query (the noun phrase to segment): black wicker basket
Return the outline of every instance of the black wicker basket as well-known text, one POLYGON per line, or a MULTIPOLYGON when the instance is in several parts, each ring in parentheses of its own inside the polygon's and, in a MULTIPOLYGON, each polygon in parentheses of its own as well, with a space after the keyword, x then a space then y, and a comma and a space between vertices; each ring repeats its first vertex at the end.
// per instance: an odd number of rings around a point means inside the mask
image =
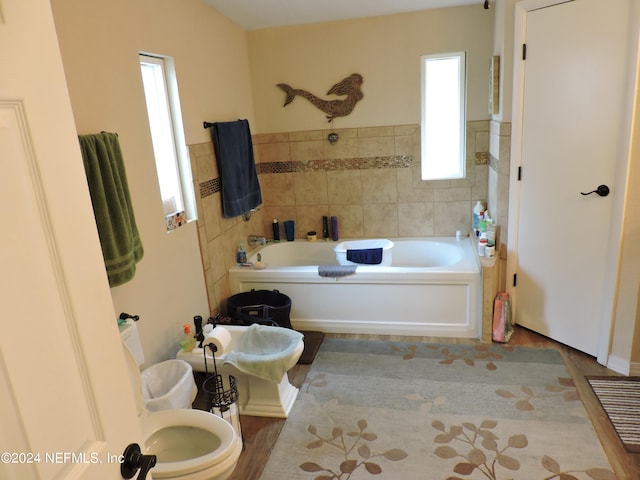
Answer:
POLYGON ((290 321, 291 299, 286 295, 281 293, 277 290, 252 290, 249 292, 245 292, 233 295, 227 299, 227 314, 234 319, 237 323, 247 325, 254 323, 277 326, 288 328, 292 328, 290 321))

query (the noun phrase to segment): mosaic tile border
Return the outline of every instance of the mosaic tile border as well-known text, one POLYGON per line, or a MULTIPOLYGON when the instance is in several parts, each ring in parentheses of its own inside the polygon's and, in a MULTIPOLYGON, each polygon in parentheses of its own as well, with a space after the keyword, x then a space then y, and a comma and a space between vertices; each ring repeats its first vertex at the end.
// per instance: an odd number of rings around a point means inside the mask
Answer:
MULTIPOLYGON (((256 170, 259 174, 316 172, 342 170, 356 170, 398 168, 409 168, 413 163, 413 155, 395 155, 386 157, 346 158, 332 159, 277 162, 264 162, 256 164, 256 170)), ((222 191, 222 183, 218 177, 199 184, 201 199, 222 191)), ((488 152, 476 152, 475 159, 475 165, 488 165, 495 170, 497 166, 497 159, 488 152)))
POLYGON ((362 158, 332 159, 325 159, 301 161, 269 162, 258 163, 256 166, 259 174, 329 171, 344 170, 376 169, 399 168, 407 168, 411 166, 414 158, 410 155, 400 155, 398 156, 370 157, 362 158))
POLYGON ((489 152, 476 152, 475 157, 475 164, 476 166, 481 165, 491 165, 491 157, 492 157, 489 152))
MULTIPOLYGON (((412 166, 414 159, 412 155, 400 155, 396 156, 369 157, 338 159, 325 159, 301 161, 281 161, 256 163, 256 169, 258 174, 301 173, 308 172, 374 169, 407 168, 412 166)), ((221 191, 221 181, 219 177, 199 183, 200 199, 208 196, 221 191)), ((477 152, 475 156, 475 165, 487 165, 495 169, 495 158, 487 152, 477 152)))
POLYGON ((208 196, 221 191, 221 181, 219 177, 212 179, 208 180, 199 184, 200 198, 204 198, 208 196))
MULTIPOLYGON (((257 174, 303 173, 308 172, 346 170, 376 169, 399 168, 407 168, 411 166, 413 162, 413 156, 409 155, 402 155, 398 156, 358 158, 338 159, 324 159, 320 160, 265 162, 256 164, 257 174)), ((221 181, 219 177, 199 183, 200 198, 204 198, 208 196, 221 191, 221 181)))

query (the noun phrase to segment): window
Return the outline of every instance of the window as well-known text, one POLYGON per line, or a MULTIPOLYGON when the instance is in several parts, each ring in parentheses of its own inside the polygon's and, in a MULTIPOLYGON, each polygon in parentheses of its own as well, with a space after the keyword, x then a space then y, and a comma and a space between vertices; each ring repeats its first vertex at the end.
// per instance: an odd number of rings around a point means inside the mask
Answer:
POLYGON ((157 173, 168 231, 173 230, 188 220, 195 219, 196 215, 189 158, 185 143, 175 73, 172 60, 168 57, 140 54, 139 57, 157 173))
POLYGON ((465 62, 465 52, 447 54, 427 55, 421 57, 422 67, 422 133, 421 152, 422 180, 429 180, 465 178, 465 130, 466 120, 465 116, 466 104, 465 97, 466 83, 465 62))

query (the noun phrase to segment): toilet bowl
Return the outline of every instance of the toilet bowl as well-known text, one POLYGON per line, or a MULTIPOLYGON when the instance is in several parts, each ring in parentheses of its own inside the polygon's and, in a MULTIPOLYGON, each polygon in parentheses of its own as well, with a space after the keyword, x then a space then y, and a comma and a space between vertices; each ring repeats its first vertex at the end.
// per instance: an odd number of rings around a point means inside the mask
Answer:
MULTIPOLYGON (((190 408, 197 394, 197 388, 193 376, 193 370, 188 363, 175 359, 170 359, 150 366, 140 372, 143 398, 145 409, 152 411, 181 408, 190 408)), ((139 336, 137 325, 131 318, 119 326, 121 339, 131 352, 139 369, 144 361, 144 354, 139 336)))
POLYGON ((230 423, 208 412, 197 410, 176 409, 154 412, 140 418, 141 428, 145 443, 142 449, 143 453, 156 455, 157 461, 151 472, 154 479, 206 480, 224 480, 229 478, 236 467, 242 448, 242 442, 230 423))
POLYGON ((152 477, 157 479, 202 480, 225 480, 229 478, 236 466, 242 450, 242 440, 229 422, 207 411, 180 408, 176 409, 166 409, 150 412, 145 408, 141 376, 136 359, 128 346, 122 343, 130 379, 137 407, 144 444, 141 448, 143 454, 157 456, 156 465, 151 471, 152 477))
MULTIPOLYGON (((230 374, 237 379, 239 397, 238 403, 240 415, 287 418, 297 397, 299 390, 290 383, 286 372, 292 368, 298 361, 304 349, 303 335, 298 332, 280 327, 267 327, 259 325, 246 326, 227 325, 223 327, 217 325, 214 330, 222 329, 228 332, 230 339, 222 351, 215 354, 215 365, 217 372, 225 378, 230 374), (228 358, 237 353, 237 349, 244 344, 243 335, 250 333, 249 329, 264 329, 274 336, 280 334, 287 338, 282 342, 284 355, 280 356, 275 353, 269 353, 268 358, 280 357, 276 361, 282 362, 284 372, 280 378, 263 378, 229 363, 228 358)), ((206 349, 206 356, 203 348, 195 348, 192 352, 178 351, 177 358, 188 362, 194 371, 203 372, 207 371, 211 373, 214 367, 214 357, 210 349, 206 349)))

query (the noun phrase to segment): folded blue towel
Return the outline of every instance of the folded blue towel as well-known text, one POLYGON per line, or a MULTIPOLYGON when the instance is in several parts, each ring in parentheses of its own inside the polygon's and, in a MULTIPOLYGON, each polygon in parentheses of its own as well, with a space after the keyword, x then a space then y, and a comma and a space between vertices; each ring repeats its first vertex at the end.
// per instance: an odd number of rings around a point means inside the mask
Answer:
POLYGON ((347 260, 355 263, 366 264, 379 264, 382 262, 383 254, 383 248, 372 248, 370 249, 347 249, 346 256, 347 260))
POLYGON ((218 122, 213 124, 212 135, 216 159, 220 175, 223 213, 224 217, 228 218, 240 216, 254 209, 262 203, 261 192, 255 164, 250 128, 247 120, 240 120, 232 122, 218 122))
POLYGON ((336 278, 350 275, 355 273, 357 266, 355 265, 322 265, 318 266, 318 276, 325 277, 336 278))
POLYGON ((230 363, 242 372, 274 382, 280 382, 290 366, 291 356, 299 346, 303 336, 300 332, 286 328, 253 324, 243 333, 234 349, 225 355, 224 363, 230 363))

